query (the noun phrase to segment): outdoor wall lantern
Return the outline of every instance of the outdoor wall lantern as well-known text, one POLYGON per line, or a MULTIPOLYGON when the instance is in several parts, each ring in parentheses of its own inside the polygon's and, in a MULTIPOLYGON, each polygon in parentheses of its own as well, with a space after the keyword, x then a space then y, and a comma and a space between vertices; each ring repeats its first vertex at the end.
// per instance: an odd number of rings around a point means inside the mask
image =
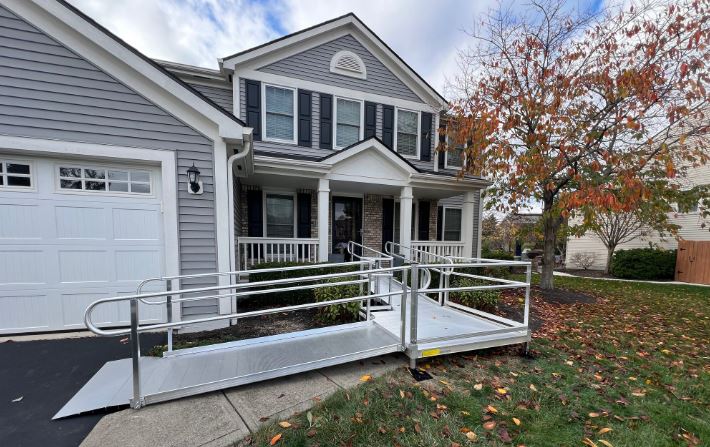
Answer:
POLYGON ((188 192, 191 194, 201 195, 203 192, 203 183, 200 177, 200 171, 195 166, 194 161, 192 167, 188 168, 187 172, 188 180, 188 192))

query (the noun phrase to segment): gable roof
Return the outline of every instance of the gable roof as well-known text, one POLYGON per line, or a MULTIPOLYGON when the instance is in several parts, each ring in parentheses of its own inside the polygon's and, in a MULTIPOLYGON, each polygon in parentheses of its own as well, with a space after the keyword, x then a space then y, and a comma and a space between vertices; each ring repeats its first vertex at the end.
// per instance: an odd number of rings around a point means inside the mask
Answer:
POLYGON ((448 101, 410 66, 378 36, 354 14, 349 13, 284 36, 254 47, 220 59, 220 66, 228 65, 232 66, 263 55, 287 46, 292 46, 332 29, 343 27, 350 25, 361 32, 373 45, 381 50, 413 80, 419 87, 425 91, 442 106, 448 101))
POLYGON ((406 171, 419 173, 421 171, 409 161, 400 154, 386 147, 383 141, 375 136, 371 136, 325 156, 317 161, 322 162, 327 161, 335 163, 351 157, 364 150, 372 148, 383 154, 406 171))
POLYGON ((191 86, 186 83, 159 64, 142 53, 101 25, 93 19, 65 0, 54 0, 58 3, 107 36, 134 54, 160 72, 160 73, 190 92, 200 100, 206 103, 226 117, 244 127, 247 127, 246 123, 231 113, 225 110, 212 100, 191 86))

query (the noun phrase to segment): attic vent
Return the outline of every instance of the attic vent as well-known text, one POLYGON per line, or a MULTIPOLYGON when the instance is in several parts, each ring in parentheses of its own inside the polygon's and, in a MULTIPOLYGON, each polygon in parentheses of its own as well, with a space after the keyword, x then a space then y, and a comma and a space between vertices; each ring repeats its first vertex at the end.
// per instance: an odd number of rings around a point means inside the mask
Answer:
POLYGON ((366 71, 365 66, 361 58, 357 55, 350 51, 343 50, 336 53, 331 60, 330 69, 331 72, 343 75, 362 79, 366 79, 366 71))

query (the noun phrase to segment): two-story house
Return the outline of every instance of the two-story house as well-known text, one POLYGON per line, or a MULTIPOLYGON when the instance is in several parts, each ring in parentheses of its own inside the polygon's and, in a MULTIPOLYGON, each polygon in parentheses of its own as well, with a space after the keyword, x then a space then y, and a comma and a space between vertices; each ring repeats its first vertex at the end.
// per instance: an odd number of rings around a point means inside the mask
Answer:
MULTIPOLYGON (((0 0, 0 307, 0 333, 82 329, 84 308, 96 298, 133 292, 143 278, 243 270, 267 261, 326 262, 346 259, 349 240, 382 251, 386 242, 469 258, 480 252, 480 191, 489 184, 480 178, 459 175, 461 155, 437 151, 439 118, 446 101, 354 15, 349 14, 219 60, 218 71, 149 59, 62 0, 0 0)), ((231 312, 231 297, 173 306, 174 319, 231 312)), ((100 311, 104 325, 126 325, 128 308, 107 306, 100 311)), ((148 306, 140 312, 146 322, 165 319, 164 310, 148 306)), ((181 287, 215 284, 218 279, 194 277, 181 280, 181 287)))

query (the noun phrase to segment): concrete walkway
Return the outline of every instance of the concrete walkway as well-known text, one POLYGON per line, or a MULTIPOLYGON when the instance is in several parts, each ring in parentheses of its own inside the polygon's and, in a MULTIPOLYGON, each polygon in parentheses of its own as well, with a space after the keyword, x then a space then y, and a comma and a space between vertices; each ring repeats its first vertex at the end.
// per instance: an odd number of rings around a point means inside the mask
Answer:
POLYGON ((338 390, 358 385, 363 375, 378 376, 407 364, 406 356, 397 354, 374 358, 292 376, 174 401, 148 406, 138 410, 128 409, 104 416, 82 443, 83 447, 179 446, 190 447, 227 447, 242 439, 265 423, 282 420, 310 408, 338 390))

